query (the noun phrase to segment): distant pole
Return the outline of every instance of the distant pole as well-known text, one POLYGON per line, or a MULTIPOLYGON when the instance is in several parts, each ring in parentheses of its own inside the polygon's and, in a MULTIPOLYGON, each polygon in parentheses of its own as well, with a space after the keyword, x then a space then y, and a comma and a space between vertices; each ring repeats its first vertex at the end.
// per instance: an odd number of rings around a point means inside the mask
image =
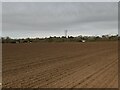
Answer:
POLYGON ((65 36, 67 39, 67 30, 65 30, 65 36))

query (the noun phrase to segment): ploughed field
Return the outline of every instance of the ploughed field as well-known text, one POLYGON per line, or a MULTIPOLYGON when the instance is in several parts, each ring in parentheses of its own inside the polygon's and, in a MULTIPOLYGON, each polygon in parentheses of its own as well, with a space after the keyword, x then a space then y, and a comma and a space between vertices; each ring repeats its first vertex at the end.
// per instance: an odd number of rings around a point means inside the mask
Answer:
POLYGON ((75 42, 47 43, 38 43, 24 44, 3 44, 3 53, 2 51, 3 57, 3 68, 2 70, 3 74, 2 78, 3 80, 2 85, 3 83, 3 87, 22 88, 52 88, 117 88, 118 86, 118 46, 117 42, 110 41, 108 42, 93 42, 79 43, 75 42))

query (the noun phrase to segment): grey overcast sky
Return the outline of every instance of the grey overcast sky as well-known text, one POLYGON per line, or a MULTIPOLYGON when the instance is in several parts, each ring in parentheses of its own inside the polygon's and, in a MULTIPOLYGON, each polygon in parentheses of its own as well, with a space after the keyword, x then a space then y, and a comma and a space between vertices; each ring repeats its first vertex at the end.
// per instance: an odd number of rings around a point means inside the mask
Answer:
POLYGON ((118 32, 118 3, 116 2, 70 2, 3 2, 2 5, 2 36, 9 36, 13 38, 34 37, 40 37, 59 36, 63 36, 64 34, 64 30, 68 29, 68 35, 76 36, 81 35, 93 35, 112 34, 117 34, 118 32))

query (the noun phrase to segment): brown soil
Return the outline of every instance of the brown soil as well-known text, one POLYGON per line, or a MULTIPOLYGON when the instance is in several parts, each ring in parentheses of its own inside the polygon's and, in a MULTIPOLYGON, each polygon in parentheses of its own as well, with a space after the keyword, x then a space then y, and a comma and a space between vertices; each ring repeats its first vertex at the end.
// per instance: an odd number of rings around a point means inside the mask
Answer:
POLYGON ((3 57, 3 87, 23 88, 27 88, 31 87, 35 88, 39 87, 40 88, 117 88, 118 86, 118 49, 117 42, 92 42, 80 43, 76 43, 70 42, 72 43, 41 43, 21 44, 3 44, 3 53, 2 51, 3 57))

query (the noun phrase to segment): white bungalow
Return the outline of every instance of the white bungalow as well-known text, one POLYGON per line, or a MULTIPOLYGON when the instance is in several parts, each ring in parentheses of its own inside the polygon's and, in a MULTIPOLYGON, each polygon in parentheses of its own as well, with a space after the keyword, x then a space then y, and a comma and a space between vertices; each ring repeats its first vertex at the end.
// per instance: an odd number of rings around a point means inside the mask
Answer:
POLYGON ((87 41, 83 40, 82 40, 83 43, 87 41))

